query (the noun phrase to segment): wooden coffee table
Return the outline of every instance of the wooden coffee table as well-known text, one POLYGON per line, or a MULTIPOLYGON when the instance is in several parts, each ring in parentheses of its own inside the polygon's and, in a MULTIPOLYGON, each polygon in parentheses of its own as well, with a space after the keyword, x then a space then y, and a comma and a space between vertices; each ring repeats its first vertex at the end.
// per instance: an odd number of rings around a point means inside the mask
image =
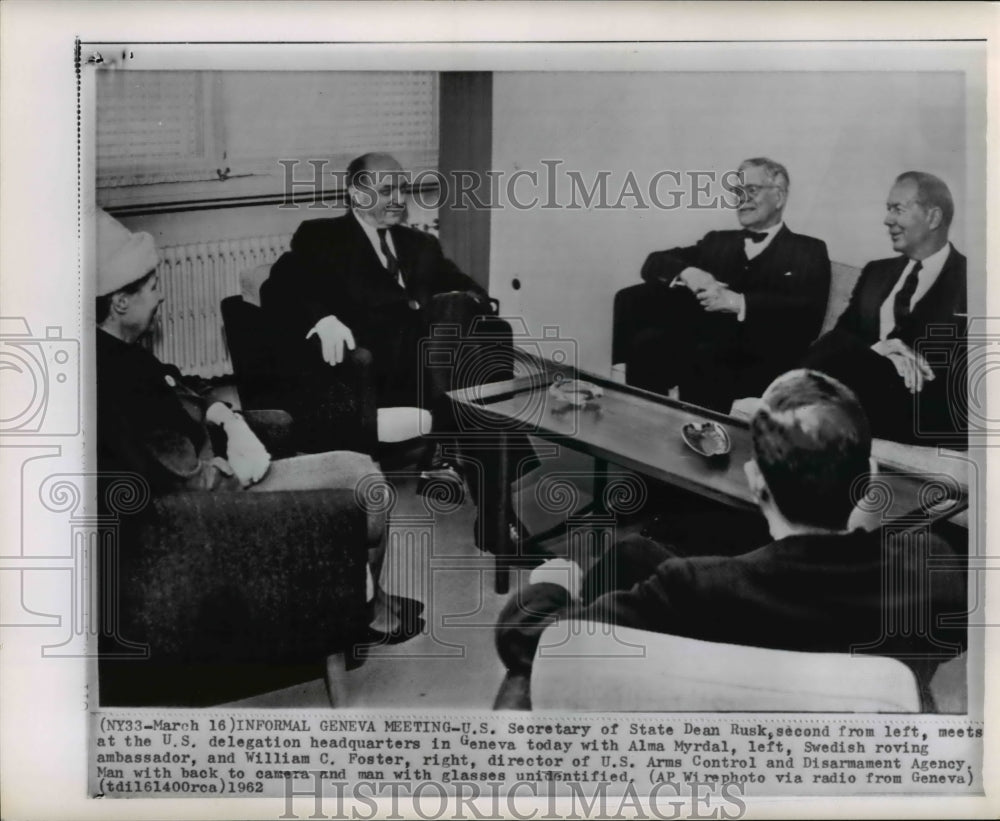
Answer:
MULTIPOLYGON (((463 435, 480 437, 486 446, 499 452, 498 469, 484 479, 484 498, 496 501, 482 512, 487 538, 482 546, 495 554, 495 591, 507 593, 511 567, 538 563, 537 554, 528 554, 510 540, 505 513, 510 503, 508 441, 510 433, 527 434, 587 453, 595 458, 595 500, 599 503, 602 487, 601 477, 609 462, 733 507, 753 510, 757 507, 745 477, 744 464, 752 457, 748 422, 539 359, 532 359, 535 372, 515 379, 450 392, 463 435), (725 457, 705 458, 692 450, 682 441, 681 427, 689 422, 698 423, 713 419, 727 430, 733 446, 725 457), (582 378, 603 388, 603 396, 589 407, 574 408, 548 394, 557 373, 567 378, 582 378)), ((879 482, 886 491, 883 507, 878 511, 880 523, 898 520, 927 522, 926 506, 946 495, 948 517, 967 506, 967 491, 958 483, 942 482, 891 466, 880 466, 879 482), (928 487, 933 480, 941 487, 928 487)))

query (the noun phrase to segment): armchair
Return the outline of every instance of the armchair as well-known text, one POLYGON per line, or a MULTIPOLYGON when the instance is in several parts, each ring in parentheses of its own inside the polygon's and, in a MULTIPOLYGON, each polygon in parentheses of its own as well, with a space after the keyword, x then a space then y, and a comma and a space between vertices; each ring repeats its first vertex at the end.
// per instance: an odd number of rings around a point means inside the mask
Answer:
MULTIPOLYGON (((136 514, 122 517, 117 532, 117 552, 104 553, 100 592, 105 619, 100 639, 99 681, 101 706, 199 706, 217 704, 322 676, 327 656, 344 652, 363 634, 368 618, 365 595, 366 515, 349 490, 311 490, 249 493, 225 492, 185 492, 158 497, 136 514), (121 656, 119 649, 144 645, 147 658, 121 656)), ((105 533, 105 544, 115 542, 113 534, 105 533)))
POLYGON ((563 620, 546 629, 541 638, 531 674, 530 698, 533 709, 665 712, 685 711, 872 712, 920 712, 921 700, 915 676, 905 664, 893 658, 832 653, 797 652, 711 642, 589 622, 563 620))
POLYGON ((363 349, 354 349, 337 368, 317 367, 309 382, 316 386, 309 396, 302 396, 296 388, 297 380, 292 378, 292 360, 314 361, 316 357, 296 357, 281 347, 260 306, 259 288, 269 275, 270 265, 265 264, 244 272, 241 277, 241 294, 222 299, 221 310, 241 403, 247 409, 279 408, 289 411, 296 420, 296 443, 300 450, 310 452, 347 449, 374 454, 380 443, 394 444, 414 439, 431 429, 432 421, 429 412, 416 408, 377 408, 371 354, 363 349))
POLYGON ((221 310, 241 404, 246 409, 280 408, 289 412, 295 420, 294 439, 297 448, 304 452, 351 450, 373 454, 377 440, 377 418, 371 356, 362 349, 353 350, 343 364, 334 369, 318 367, 309 382, 316 387, 308 396, 303 396, 292 377, 295 360, 310 361, 284 349, 269 326, 261 308, 240 296, 230 296, 221 301, 221 310))

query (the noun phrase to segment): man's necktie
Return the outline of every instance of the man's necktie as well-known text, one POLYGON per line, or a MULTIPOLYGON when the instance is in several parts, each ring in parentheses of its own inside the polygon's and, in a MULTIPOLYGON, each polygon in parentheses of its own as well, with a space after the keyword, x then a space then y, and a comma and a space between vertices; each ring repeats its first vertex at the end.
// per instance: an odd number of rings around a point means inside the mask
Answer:
POLYGON ((399 279, 399 264, 397 259, 388 245, 387 240, 387 229, 383 228, 378 228, 377 233, 380 244, 380 248, 386 260, 386 269, 395 281, 399 279))
MULTIPOLYGON (((402 275, 398 260, 389 247, 387 241, 387 229, 381 228, 376 230, 380 243, 380 248, 386 260, 386 269, 393 280, 406 290, 405 281, 402 275)), ((412 298, 408 301, 408 305, 411 310, 420 310, 420 305, 418 301, 412 298)))
POLYGON ((918 260, 904 281, 902 286, 895 295, 893 306, 894 321, 897 329, 907 320, 911 312, 910 304, 917 287, 919 274, 922 269, 922 262, 918 260))
POLYGON ((741 233, 744 238, 747 239, 756 244, 765 240, 767 236, 767 232, 755 232, 748 229, 743 229, 741 233))

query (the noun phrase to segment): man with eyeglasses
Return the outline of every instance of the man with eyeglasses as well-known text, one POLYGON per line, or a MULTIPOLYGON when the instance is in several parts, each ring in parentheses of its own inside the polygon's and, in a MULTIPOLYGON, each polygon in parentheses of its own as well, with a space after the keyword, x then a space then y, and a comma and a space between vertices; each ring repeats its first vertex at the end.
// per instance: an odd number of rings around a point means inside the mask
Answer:
POLYGON ((887 198, 885 221, 896 257, 870 262, 863 270, 848 305, 834 328, 811 347, 804 360, 808 366, 828 372, 852 388, 866 409, 876 436, 907 443, 962 445, 967 424, 966 259, 948 240, 955 204, 948 186, 939 178, 926 172, 908 171, 898 176, 887 198))
POLYGON ((739 165, 740 185, 726 187, 736 195, 739 230, 711 231, 695 245, 650 253, 640 273, 647 286, 636 290, 633 317, 638 330, 625 347, 627 383, 664 394, 677 387, 681 399, 726 413, 736 397, 757 396, 779 374, 794 366, 820 331, 827 304, 831 266, 824 241, 789 231, 782 218, 789 191, 789 174, 783 165, 764 157, 748 159, 739 165))

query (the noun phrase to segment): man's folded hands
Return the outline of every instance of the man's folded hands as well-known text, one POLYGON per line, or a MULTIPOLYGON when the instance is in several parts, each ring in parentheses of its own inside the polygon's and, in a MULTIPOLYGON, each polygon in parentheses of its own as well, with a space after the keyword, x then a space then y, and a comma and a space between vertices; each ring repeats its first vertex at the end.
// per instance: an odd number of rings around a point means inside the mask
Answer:
POLYGON ((696 294, 701 291, 713 288, 719 285, 718 280, 710 273, 702 269, 693 266, 689 266, 682 271, 676 278, 672 284, 686 287, 696 294))

